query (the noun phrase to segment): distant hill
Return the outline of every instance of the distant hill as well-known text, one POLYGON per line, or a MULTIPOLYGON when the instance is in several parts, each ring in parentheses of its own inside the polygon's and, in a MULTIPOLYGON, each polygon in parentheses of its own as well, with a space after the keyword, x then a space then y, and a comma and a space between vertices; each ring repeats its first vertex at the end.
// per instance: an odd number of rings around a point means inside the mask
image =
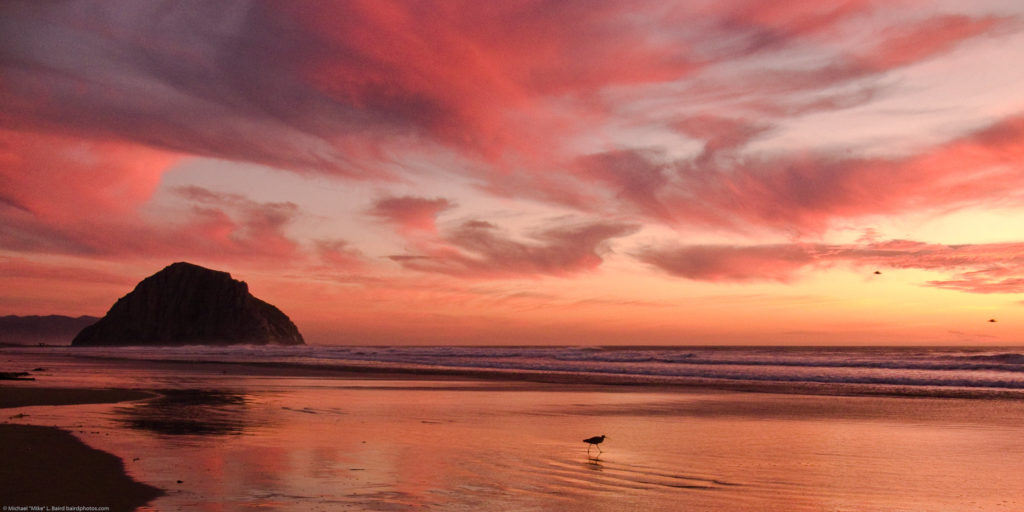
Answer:
POLYGON ((139 282, 135 289, 117 301, 102 319, 80 331, 71 344, 75 346, 121 345, 190 345, 267 344, 300 345, 305 342, 297 328, 281 310, 249 294, 247 283, 233 279, 229 273, 210 269, 184 262, 177 262, 139 282))
POLYGON ((0 343, 17 344, 35 344, 39 343, 65 345, 69 344, 76 334, 84 328, 98 321, 98 317, 88 316, 71 317, 62 315, 30 316, 23 316, 9 315, 0 317, 0 343))

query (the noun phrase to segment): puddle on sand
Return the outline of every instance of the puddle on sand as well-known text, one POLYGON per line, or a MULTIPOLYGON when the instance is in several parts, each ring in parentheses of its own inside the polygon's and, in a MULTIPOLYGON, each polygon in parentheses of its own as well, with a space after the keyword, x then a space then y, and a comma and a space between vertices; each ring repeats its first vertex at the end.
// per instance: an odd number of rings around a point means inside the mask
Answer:
POLYGON ((161 396, 147 401, 117 408, 115 414, 120 422, 130 428, 165 435, 231 435, 240 434, 257 423, 250 412, 249 397, 241 393, 215 390, 195 389, 168 389, 159 391, 161 396))

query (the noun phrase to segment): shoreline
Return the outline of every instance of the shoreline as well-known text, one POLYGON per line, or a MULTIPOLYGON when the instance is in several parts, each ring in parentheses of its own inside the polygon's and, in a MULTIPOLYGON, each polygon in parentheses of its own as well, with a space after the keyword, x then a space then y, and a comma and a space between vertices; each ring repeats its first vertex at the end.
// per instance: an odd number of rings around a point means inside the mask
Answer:
POLYGON ((233 373, 240 369, 247 369, 261 376, 349 378, 371 380, 421 380, 427 378, 441 380, 476 380, 488 382, 555 384, 566 390, 584 390, 588 388, 603 391, 642 392, 701 391, 823 396, 1015 400, 1024 399, 1024 389, 1006 388, 963 388, 951 386, 914 386, 840 382, 749 380, 737 380, 721 378, 622 375, 551 371, 487 368, 359 364, 333 365, 280 362, 131 358, 100 355, 70 354, 49 354, 54 356, 101 361, 158 365, 188 366, 233 373))
MULTIPOLYGON (((165 494, 163 490, 135 480, 126 473, 124 460, 110 453, 92 448, 67 431, 56 427, 5 423, 0 424, 0 460, 5 461, 0 467, 0 489, 4 490, 1 505, 12 510, 16 507, 93 507, 97 510, 122 511, 134 510, 165 494)), ((0 410, 30 406, 57 406, 83 404, 114 403, 154 397, 153 393, 135 390, 111 389, 39 388, 0 386, 0 410)))

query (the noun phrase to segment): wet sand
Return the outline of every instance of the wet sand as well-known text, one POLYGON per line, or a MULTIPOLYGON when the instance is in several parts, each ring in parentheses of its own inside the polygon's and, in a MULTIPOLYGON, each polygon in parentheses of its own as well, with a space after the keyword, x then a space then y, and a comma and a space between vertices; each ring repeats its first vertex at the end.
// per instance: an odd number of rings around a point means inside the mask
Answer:
POLYGON ((1024 403, 1018 400, 787 395, 716 390, 654 388, 455 379, 303 374, 278 371, 125 363, 115 372, 97 371, 105 362, 48 361, 57 371, 16 386, 67 385, 158 389, 161 397, 134 403, 18 408, 29 416, 11 422, 61 426, 90 445, 121 457, 135 478, 168 491, 140 510, 384 510, 533 510, 896 511, 1024 510, 1024 489, 1019 485, 1024 449, 1024 403), (588 456, 584 437, 608 434, 599 457, 588 456))
POLYGON ((65 405, 121 402, 156 397, 154 393, 137 390, 115 389, 84 389, 41 387, 22 387, 0 386, 0 409, 5 408, 41 405, 65 405))
MULTIPOLYGON (((123 461, 114 455, 91 448, 67 431, 53 427, 28 425, 0 424, 0 494, 0 504, 7 510, 14 510, 19 507, 93 507, 114 511, 132 511, 162 494, 160 489, 134 481, 125 473, 123 461)), ((152 397, 149 393, 128 390, 98 389, 24 388, 0 387, 0 408, 117 402, 152 397)), ((25 418, 14 415, 11 419, 25 418)))

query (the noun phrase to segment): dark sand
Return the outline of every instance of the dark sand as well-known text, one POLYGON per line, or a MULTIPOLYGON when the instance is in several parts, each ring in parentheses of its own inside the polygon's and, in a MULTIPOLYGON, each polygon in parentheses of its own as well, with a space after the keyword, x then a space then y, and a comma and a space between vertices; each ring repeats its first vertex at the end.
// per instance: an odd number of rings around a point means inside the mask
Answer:
POLYGON ((87 389, 32 387, 0 387, 0 408, 8 408, 41 405, 66 405, 108 403, 136 400, 154 397, 154 394, 136 390, 114 389, 87 389))
MULTIPOLYGON (((0 506, 9 507, 95 507, 99 510, 131 511, 164 494, 160 489, 134 481, 126 474, 123 462, 116 456, 88 447, 69 432, 53 427, 5 424, 0 424, 0 490, 0 506)), ((0 391, 0 408, 40 405, 61 405, 117 402, 145 398, 154 395, 133 390, 36 388, 2 387, 0 391)))

